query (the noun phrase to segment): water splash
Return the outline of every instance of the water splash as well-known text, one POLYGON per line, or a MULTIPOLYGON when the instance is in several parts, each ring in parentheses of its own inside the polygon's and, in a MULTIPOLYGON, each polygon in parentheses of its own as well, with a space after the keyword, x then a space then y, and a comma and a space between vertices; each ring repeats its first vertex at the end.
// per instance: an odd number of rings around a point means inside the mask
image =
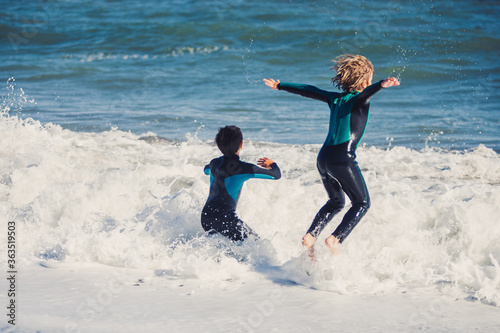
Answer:
POLYGON ((393 68, 393 69, 390 75, 396 77, 401 84, 402 81, 402 76, 406 69, 410 64, 410 56, 416 54, 416 52, 412 50, 403 48, 403 47, 399 45, 396 52, 396 57, 398 65, 397 67, 393 68))
POLYGON ((431 132, 425 140, 425 149, 430 149, 430 143, 435 143, 439 144, 440 143, 440 139, 439 137, 445 133, 443 131, 440 131, 436 132, 431 132))
POLYGON ((249 67, 247 63, 247 59, 252 57, 250 56, 256 52, 252 51, 253 47, 254 39, 250 37, 250 44, 247 49, 246 52, 249 56, 243 55, 242 56, 243 67, 245 68, 245 77, 247 81, 251 84, 256 84, 260 83, 260 79, 254 79, 250 78, 249 67))
POLYGON ((11 76, 6 82, 6 84, 2 91, 0 107, 0 116, 6 116, 14 111, 18 113, 25 109, 29 104, 37 104, 32 97, 26 94, 22 88, 17 88, 15 78, 11 76))

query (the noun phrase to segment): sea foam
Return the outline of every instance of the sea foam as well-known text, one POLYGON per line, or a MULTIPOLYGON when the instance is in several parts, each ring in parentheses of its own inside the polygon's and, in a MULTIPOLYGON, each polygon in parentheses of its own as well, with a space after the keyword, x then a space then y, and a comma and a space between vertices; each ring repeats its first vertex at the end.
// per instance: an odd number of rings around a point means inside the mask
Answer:
MULTIPOLYGON (((279 181, 250 180, 244 186, 238 208, 238 215, 260 235, 260 240, 249 240, 241 245, 233 244, 222 237, 205 235, 200 223, 200 213, 208 194, 209 178, 203 172, 204 165, 220 154, 214 144, 189 135, 182 142, 157 138, 154 133, 134 134, 116 129, 98 133, 74 132, 57 125, 22 118, 4 104, 0 124, 2 135, 0 153, 0 207, 2 228, 6 230, 7 221, 15 221, 18 226, 20 252, 17 259, 25 263, 43 260, 99 263, 113 266, 150 269, 158 278, 177 279, 200 279, 208 284, 228 280, 280 278, 316 288, 351 294, 371 294, 431 287, 447 295, 479 300, 498 306, 500 302, 500 224, 500 160, 497 153, 482 145, 468 151, 453 151, 429 148, 418 150, 401 147, 359 147, 358 161, 370 191, 372 208, 344 243, 338 255, 331 256, 322 242, 339 222, 345 210, 335 218, 320 236, 316 246, 317 262, 309 262, 302 252, 301 239, 319 208, 326 202, 327 197, 315 167, 315 160, 321 145, 300 145, 245 141, 241 159, 255 163, 260 156, 272 157, 282 169, 283 177, 279 181)), ((0 258, 6 259, 6 248, 0 248, 0 258)))

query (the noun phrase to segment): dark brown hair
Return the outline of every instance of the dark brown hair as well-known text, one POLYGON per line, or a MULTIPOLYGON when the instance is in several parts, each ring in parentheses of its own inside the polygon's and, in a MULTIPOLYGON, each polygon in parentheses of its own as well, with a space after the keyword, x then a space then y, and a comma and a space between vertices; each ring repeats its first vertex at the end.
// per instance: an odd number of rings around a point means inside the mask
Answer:
POLYGON ((242 132, 240 128, 236 126, 227 126, 220 128, 216 136, 215 141, 217 145, 221 152, 225 155, 229 155, 236 154, 243 140, 242 132))

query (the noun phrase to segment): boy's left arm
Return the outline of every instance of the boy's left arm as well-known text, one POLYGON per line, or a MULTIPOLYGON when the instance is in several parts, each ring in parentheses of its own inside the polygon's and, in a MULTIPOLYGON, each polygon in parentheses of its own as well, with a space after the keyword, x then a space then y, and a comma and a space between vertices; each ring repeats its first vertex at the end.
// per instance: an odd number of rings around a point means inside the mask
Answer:
POLYGON ((380 81, 376 83, 371 85, 363 90, 357 97, 357 103, 367 105, 375 94, 384 88, 388 88, 388 87, 400 85, 399 81, 395 78, 394 77, 390 77, 388 78, 380 81))
POLYGON ((260 168, 255 165, 253 165, 253 173, 256 177, 255 178, 268 178, 274 179, 276 180, 281 178, 281 173, 280 169, 276 163, 272 160, 266 157, 264 157, 259 159, 257 163, 260 167, 260 168))
POLYGON ((359 105, 368 105, 373 96, 382 89, 381 82, 383 81, 379 81, 379 82, 373 84, 364 89, 360 94, 356 96, 356 103, 359 105))

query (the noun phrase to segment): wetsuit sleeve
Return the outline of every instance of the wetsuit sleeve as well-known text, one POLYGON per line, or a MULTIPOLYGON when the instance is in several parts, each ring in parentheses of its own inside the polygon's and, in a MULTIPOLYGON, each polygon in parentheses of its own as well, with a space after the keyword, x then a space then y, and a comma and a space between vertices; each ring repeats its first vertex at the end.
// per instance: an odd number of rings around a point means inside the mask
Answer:
POLYGON ((270 171, 271 171, 271 176, 273 176, 275 180, 277 180, 281 178, 281 173, 280 169, 276 163, 274 163, 270 165, 271 169, 269 170, 265 169, 263 170, 270 171))
POLYGON ((204 173, 207 175, 211 174, 210 173, 210 164, 209 164, 205 166, 204 169, 204 173))
POLYGON ((378 83, 373 84, 370 86, 366 88, 360 93, 356 96, 356 101, 354 107, 357 107, 368 106, 369 103, 371 99, 376 93, 382 89, 381 82, 383 81, 379 81, 378 83))
POLYGON ((303 96, 309 98, 325 102, 330 104, 329 93, 328 91, 323 90, 311 85, 292 83, 278 83, 278 89, 303 96))
POLYGON ((247 167, 251 170, 247 170, 254 176, 251 178, 259 178, 272 179, 277 180, 281 178, 281 173, 280 169, 276 163, 274 163, 270 165, 271 169, 265 169, 253 164, 247 163, 247 167))
POLYGON ((356 97, 353 106, 351 110, 350 131, 350 139, 354 142, 356 147, 359 143, 364 133, 368 119, 369 114, 370 102, 371 98, 379 91, 382 90, 381 81, 366 88, 360 93, 356 97))
POLYGON ((235 170, 235 174, 231 176, 224 179, 224 183, 226 191, 233 199, 235 203, 237 202, 240 194, 243 183, 248 180, 253 178, 277 180, 277 179, 281 178, 281 172, 276 162, 270 165, 271 169, 265 169, 253 164, 239 161, 239 166, 235 170))

